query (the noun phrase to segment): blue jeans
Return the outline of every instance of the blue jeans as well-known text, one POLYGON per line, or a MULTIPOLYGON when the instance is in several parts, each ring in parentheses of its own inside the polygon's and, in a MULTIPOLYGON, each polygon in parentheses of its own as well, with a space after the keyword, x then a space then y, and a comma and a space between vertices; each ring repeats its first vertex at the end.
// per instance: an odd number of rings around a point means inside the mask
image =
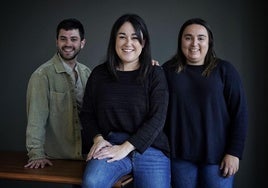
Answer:
POLYGON ((229 178, 224 177, 221 175, 221 171, 219 165, 202 165, 183 160, 173 159, 171 160, 172 188, 232 188, 234 176, 228 177, 229 178))
MULTIPOLYGON (((135 151, 131 152, 128 156, 118 161, 110 163, 106 162, 107 159, 101 160, 93 159, 88 162, 84 173, 82 185, 83 188, 99 188, 112 187, 114 183, 124 175, 128 174, 132 172, 134 179, 134 187, 141 188, 170 188, 170 180, 171 176, 170 171, 170 162, 169 158, 164 155, 161 151, 150 146, 143 154, 141 154, 135 151)), ((107 140, 114 144, 120 144, 124 142, 129 136, 123 133, 110 133, 107 140)))

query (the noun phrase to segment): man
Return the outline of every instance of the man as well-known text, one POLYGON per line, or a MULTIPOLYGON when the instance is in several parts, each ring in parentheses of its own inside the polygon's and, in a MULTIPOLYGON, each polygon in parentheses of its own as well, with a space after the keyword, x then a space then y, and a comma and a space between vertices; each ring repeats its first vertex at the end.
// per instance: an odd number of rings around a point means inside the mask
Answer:
POLYGON ((32 74, 28 84, 27 93, 27 114, 28 120, 26 134, 26 147, 28 152, 29 160, 25 167, 28 168, 43 168, 47 165, 53 165, 49 159, 82 159, 82 130, 79 119, 79 113, 86 83, 90 73, 90 69, 86 66, 77 62, 77 56, 86 43, 84 36, 84 29, 82 24, 77 20, 72 18, 61 21, 57 27, 56 38, 57 53, 48 61, 42 65, 32 74))

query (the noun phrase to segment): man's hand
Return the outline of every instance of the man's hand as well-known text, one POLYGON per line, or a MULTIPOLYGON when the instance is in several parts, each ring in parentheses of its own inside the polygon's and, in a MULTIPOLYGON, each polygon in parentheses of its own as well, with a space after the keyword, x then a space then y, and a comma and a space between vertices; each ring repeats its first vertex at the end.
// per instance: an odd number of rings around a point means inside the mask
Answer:
POLYGON ((24 166, 26 168, 36 169, 39 168, 43 168, 47 165, 51 166, 53 165, 51 161, 47 159, 36 159, 38 160, 33 160, 29 162, 29 163, 24 166))

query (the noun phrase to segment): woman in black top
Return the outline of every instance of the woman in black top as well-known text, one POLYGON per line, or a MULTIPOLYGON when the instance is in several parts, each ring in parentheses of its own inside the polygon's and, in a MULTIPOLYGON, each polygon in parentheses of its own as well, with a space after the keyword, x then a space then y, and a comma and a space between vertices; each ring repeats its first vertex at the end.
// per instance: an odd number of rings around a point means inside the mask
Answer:
POLYGON ((111 33, 107 55, 107 60, 93 70, 88 80, 85 92, 83 105, 81 113, 81 119, 83 127, 89 134, 87 135, 93 142, 87 157, 88 161, 83 180, 83 187, 110 187, 122 176, 132 172, 134 177, 134 187, 143 188, 153 187, 154 188, 161 188, 170 187, 170 174, 169 147, 168 140, 163 131, 164 124, 166 116, 168 101, 168 90, 164 72, 160 66, 152 66, 151 61, 150 41, 147 28, 143 20, 137 15, 127 14, 120 17, 114 24, 111 33))
POLYGON ((172 188, 228 188, 232 187, 234 174, 238 171, 239 161, 242 157, 247 127, 247 108, 245 95, 241 80, 238 73, 231 63, 220 59, 216 57, 213 47, 213 36, 209 26, 203 19, 195 18, 185 22, 181 28, 178 39, 178 49, 176 55, 163 65, 167 78, 170 96, 167 123, 169 131, 168 135, 170 139, 171 153, 172 188))

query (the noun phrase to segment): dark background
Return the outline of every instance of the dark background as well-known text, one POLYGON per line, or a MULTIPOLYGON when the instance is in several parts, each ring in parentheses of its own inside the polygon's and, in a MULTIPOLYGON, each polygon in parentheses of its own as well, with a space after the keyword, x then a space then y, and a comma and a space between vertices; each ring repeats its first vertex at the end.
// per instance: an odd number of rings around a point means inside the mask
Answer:
MULTIPOLYGON (((167 0, 163 1, 141 0, 130 1, 116 0, 48 0, 44 1, 32 0, 17 0, 1 1, 0 11, 1 21, 0 37, 1 77, 1 118, 0 141, 0 150, 25 151, 26 111, 25 99, 28 80, 32 72, 40 65, 52 57, 56 51, 55 44, 56 26, 63 18, 76 17, 84 24, 87 42, 78 59, 92 69, 104 59, 112 25, 117 18, 125 13, 136 13, 143 17, 147 24, 151 37, 153 58, 157 60, 162 64, 176 52, 177 44, 177 37, 181 24, 186 20, 193 17, 200 17, 208 21, 214 33, 215 43, 215 49, 218 56, 233 63, 241 75, 248 101, 249 111, 249 126, 244 157, 240 164, 240 169, 235 180, 235 188, 268 187, 267 179, 268 137, 267 118, 265 117, 268 111, 267 94, 267 59, 264 58, 267 53, 267 28, 268 24, 267 7, 265 3, 259 4, 258 0, 252 1, 237 0, 228 1, 206 0, 201 1, 187 0, 167 0)), ((0 180, 0 188, 25 187, 51 187, 66 188, 70 185, 4 180, 0 180)))

